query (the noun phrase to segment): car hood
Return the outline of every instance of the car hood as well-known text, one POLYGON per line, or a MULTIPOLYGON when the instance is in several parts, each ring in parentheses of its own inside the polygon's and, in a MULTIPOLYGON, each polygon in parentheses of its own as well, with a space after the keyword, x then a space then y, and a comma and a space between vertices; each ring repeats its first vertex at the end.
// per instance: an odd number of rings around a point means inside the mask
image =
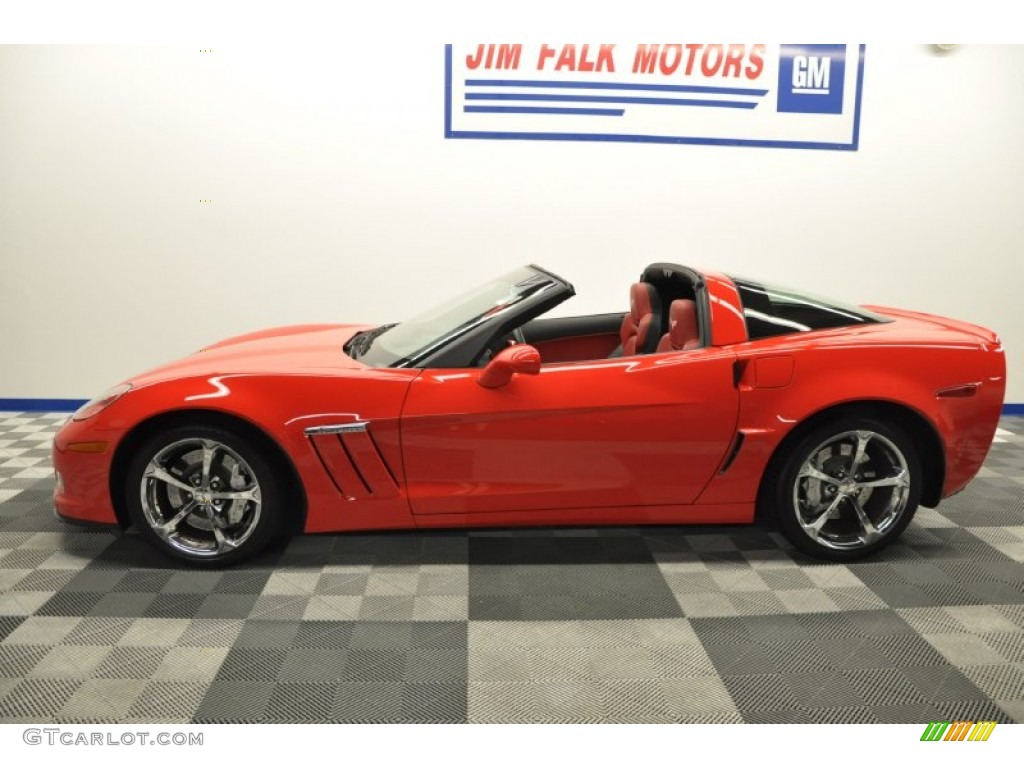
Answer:
POLYGON ((343 352, 343 345, 356 334, 370 326, 327 324, 278 327, 229 338, 209 345, 189 356, 155 368, 130 379, 134 385, 139 386, 175 378, 232 374, 260 374, 317 372, 323 373, 367 368, 364 364, 352 359, 343 352))

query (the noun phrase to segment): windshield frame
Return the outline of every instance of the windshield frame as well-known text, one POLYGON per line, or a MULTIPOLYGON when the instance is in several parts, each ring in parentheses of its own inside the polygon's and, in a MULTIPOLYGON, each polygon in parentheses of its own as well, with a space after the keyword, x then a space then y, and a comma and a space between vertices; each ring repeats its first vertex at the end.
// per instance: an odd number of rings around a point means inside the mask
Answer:
MULTIPOLYGON (((511 271, 426 310, 401 323, 397 323, 375 336, 367 347, 355 359, 373 368, 448 368, 471 367, 490 341, 511 331, 574 295, 574 287, 556 275, 532 263, 511 271), (389 333, 419 322, 425 323, 439 315, 458 315, 461 308, 467 315, 422 344, 395 350, 388 350, 385 342, 389 333), (488 292, 514 299, 504 304, 498 302, 485 311, 473 306, 475 300, 488 292), (502 285, 501 280, 507 280, 507 285, 502 285)), ((345 352, 351 354, 359 339, 359 334, 345 345, 345 352)))

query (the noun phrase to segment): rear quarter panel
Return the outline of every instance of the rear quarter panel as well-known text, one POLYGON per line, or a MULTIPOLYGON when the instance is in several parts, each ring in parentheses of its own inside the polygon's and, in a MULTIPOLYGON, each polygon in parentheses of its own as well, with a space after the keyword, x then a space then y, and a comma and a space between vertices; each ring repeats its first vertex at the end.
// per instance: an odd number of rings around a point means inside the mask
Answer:
POLYGON ((801 423, 830 407, 862 401, 889 402, 910 408, 931 424, 942 442, 945 464, 943 498, 961 489, 978 472, 991 444, 1000 413, 1005 385, 1005 363, 1000 345, 966 334, 899 321, 881 326, 831 330, 746 342, 732 346, 738 357, 738 385, 740 389, 739 430, 745 434, 744 446, 731 468, 711 481, 697 503, 754 502, 765 467, 782 440, 801 423), (935 394, 942 389, 970 383, 979 385, 973 397, 941 398, 935 394))

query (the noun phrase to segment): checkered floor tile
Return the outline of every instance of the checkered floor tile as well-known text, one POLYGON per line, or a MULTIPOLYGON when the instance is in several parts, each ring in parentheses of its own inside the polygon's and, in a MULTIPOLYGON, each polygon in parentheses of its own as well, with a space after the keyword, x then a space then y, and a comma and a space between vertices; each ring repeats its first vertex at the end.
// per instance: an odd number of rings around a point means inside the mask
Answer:
POLYGON ((943 719, 1024 721, 1024 418, 1004 418, 982 473, 965 492, 917 515, 901 542, 869 560, 844 566, 813 561, 794 551, 777 533, 756 528, 630 528, 411 532, 298 537, 237 568, 220 572, 189 570, 158 556, 135 535, 80 530, 53 516, 49 444, 66 414, 0 413, 0 722, 924 722, 943 719))

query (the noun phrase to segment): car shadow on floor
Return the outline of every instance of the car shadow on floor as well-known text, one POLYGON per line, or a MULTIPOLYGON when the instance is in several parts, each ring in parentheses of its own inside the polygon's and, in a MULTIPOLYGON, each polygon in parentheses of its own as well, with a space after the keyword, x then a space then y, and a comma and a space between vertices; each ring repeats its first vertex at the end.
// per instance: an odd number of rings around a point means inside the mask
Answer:
MULTIPOLYGON (((219 570, 282 569, 290 570, 317 569, 334 566, 371 566, 382 567, 444 565, 498 566, 647 565, 693 563, 722 568, 748 566, 752 561, 773 561, 793 567, 830 564, 798 552, 771 527, 756 525, 728 526, 670 526, 539 528, 489 528, 364 532, 336 534, 315 534, 277 537, 264 551, 242 562, 219 570)), ((111 544, 93 558, 91 568, 187 570, 211 567, 183 562, 158 551, 133 529, 117 532, 111 544)), ((856 561, 866 563, 921 557, 909 553, 898 543, 884 552, 856 561)), ((954 540, 940 546, 948 557, 956 556, 954 540)), ((78 534, 78 527, 62 524, 63 530, 78 534)))

